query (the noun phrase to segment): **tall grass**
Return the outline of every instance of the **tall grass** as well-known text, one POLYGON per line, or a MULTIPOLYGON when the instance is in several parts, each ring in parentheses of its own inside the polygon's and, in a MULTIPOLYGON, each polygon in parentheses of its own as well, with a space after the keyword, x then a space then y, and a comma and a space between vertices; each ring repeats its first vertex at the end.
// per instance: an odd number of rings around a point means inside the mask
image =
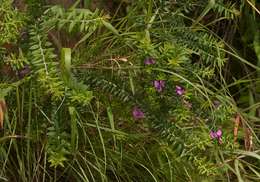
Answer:
MULTIPOLYGON (((68 9, 58 6, 42 7, 36 6, 38 1, 27 1, 28 11, 22 12, 14 8, 11 0, 3 0, 0 10, 4 17, 10 17, 10 23, 0 19, 0 26, 6 25, 0 43, 3 48, 0 53, 0 112, 4 117, 0 140, 0 180, 5 181, 119 181, 156 181, 260 181, 259 128, 259 28, 258 3, 251 1, 159 1, 111 1, 116 10, 109 12, 87 10, 97 5, 92 1, 76 2, 74 6, 68 9), (222 135, 211 138, 210 133, 222 130, 222 135), (165 85, 161 85, 161 90, 155 85, 155 81, 165 81, 165 85), (142 117, 135 116, 133 108, 138 108, 142 117), (182 94, 176 91, 177 87, 183 88, 182 94), (12 23, 18 22, 14 32, 12 23), (147 59, 155 63, 144 64, 147 59)), ((97 3, 106 10, 110 9, 102 0, 97 3)))

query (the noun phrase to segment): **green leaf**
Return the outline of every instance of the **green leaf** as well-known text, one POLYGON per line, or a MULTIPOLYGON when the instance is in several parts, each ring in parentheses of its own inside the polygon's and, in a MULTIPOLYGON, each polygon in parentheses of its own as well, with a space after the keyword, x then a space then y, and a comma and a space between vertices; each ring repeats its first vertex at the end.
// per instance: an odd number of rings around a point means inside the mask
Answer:
POLYGON ((115 34, 119 36, 120 35, 118 31, 109 23, 103 20, 101 20, 104 26, 109 30, 115 34))
POLYGON ((79 45, 85 41, 92 35, 94 31, 91 31, 87 33, 82 37, 84 38, 82 38, 77 42, 73 48, 74 51, 79 45))
POLYGON ((240 173, 239 166, 240 163, 238 159, 236 159, 234 163, 235 167, 236 174, 239 182, 243 182, 243 180, 240 173))
POLYGON ((257 159, 260 160, 260 155, 255 152, 247 151, 239 151, 236 153, 240 153, 238 154, 249 156, 257 159))
POLYGON ((73 32, 72 31, 75 26, 77 22, 78 21, 72 21, 69 26, 69 32, 73 32))
POLYGON ((205 8, 201 14, 196 20, 196 22, 195 20, 192 26, 193 27, 197 24, 202 20, 204 16, 206 16, 207 13, 213 8, 215 4, 215 0, 209 0, 208 4, 205 8))
MULTIPOLYGON (((111 106, 108 106, 107 108, 107 112, 110 125, 112 130, 114 131, 115 129, 114 116, 112 112, 111 106)), ((114 134, 115 133, 112 133, 113 137, 114 145, 116 148, 116 138, 114 134)))
POLYGON ((61 53, 61 67, 62 75, 64 79, 65 82, 68 83, 70 79, 71 75, 71 70, 70 72, 71 66, 71 49, 69 48, 62 48, 61 53))
POLYGON ((69 107, 69 111, 71 119, 71 146, 73 151, 75 151, 77 147, 76 147, 78 135, 77 123, 76 110, 74 107, 69 107))

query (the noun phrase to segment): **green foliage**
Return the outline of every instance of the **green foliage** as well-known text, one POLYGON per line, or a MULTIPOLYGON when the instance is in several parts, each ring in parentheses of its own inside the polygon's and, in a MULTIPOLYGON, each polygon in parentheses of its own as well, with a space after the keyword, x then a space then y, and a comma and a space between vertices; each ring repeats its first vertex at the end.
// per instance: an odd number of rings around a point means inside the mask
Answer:
POLYGON ((30 16, 32 21, 33 21, 41 16, 44 10, 44 8, 45 4, 46 6, 45 1, 41 0, 25 0, 27 8, 28 15, 30 16))
POLYGON ((6 65, 10 65, 12 69, 17 71, 23 69, 28 62, 27 58, 24 56, 22 51, 20 48, 18 55, 12 53, 6 57, 3 58, 6 65))
POLYGON ((83 32, 91 34, 101 25, 102 21, 106 17, 101 17, 99 11, 91 12, 90 10, 86 9, 72 9, 66 10, 59 6, 53 6, 45 12, 45 16, 47 23, 46 21, 47 26, 51 27, 56 26, 59 30, 63 28, 69 32, 75 31, 79 32, 83 32))
POLYGON ((228 19, 232 19, 237 18, 240 14, 239 10, 237 9, 237 5, 236 3, 220 0, 221 1, 216 1, 215 5, 213 6, 213 10, 219 14, 219 15, 224 17, 228 19))
MULTIPOLYGON (((8 81, 1 78, 0 89, 0 97, 5 98, 8 108, 4 116, 4 129, 2 133, 0 152, 0 179, 12 181, 149 181, 237 181, 259 181, 259 151, 245 151, 259 148, 259 134, 257 109, 259 109, 257 88, 259 75, 257 70, 258 62, 253 62, 258 56, 259 32, 249 33, 259 27, 250 8, 243 3, 228 1, 201 0, 177 1, 145 1, 122 2, 111 18, 102 11, 78 8, 80 0, 72 7, 65 9, 61 5, 44 7, 44 1, 27 0, 28 9, 26 17, 30 17, 30 27, 24 23, 24 15, 12 8, 11 1, 3 1, 0 10, 6 13, 0 21, 7 29, 2 29, 6 34, 0 35, 0 44, 16 42, 12 48, 3 49, 0 56, 1 60, 0 71, 4 68, 9 68, 11 73, 7 74, 8 81), (237 36, 238 44, 243 43, 244 53, 238 51, 241 46, 235 43, 227 44, 222 23, 231 24, 238 29, 243 37, 237 36), (229 79, 228 65, 237 66, 231 61, 238 60, 245 72, 234 71, 229 79), (240 27, 236 26, 240 14, 248 18, 240 27), (28 65, 30 70, 21 77, 12 75, 12 71, 18 75, 28 65), (13 27, 8 24, 6 17, 11 17, 11 21, 22 21, 13 27), (20 28, 24 29, 26 36, 17 42, 18 37, 20 28), (235 115, 240 116, 240 125, 236 126, 233 122, 235 115), (253 58, 247 55, 247 49, 253 54, 253 58), (238 5, 245 9, 238 13, 238 5), (178 92, 177 88, 182 88, 182 92, 178 92), (241 93, 238 99, 236 91, 241 93), (243 92, 233 87, 238 86, 243 92), (249 73, 250 69, 256 72, 249 73), (219 129, 222 133, 217 135, 219 129)), ((90 7, 91 1, 85 1, 84 5, 90 7)))
POLYGON ((2 35, 0 38, 0 45, 4 44, 5 43, 15 43, 18 37, 22 27, 25 25, 25 18, 24 14, 20 13, 17 9, 14 9, 12 5, 13 1, 14 0, 1 0, 0 3, 0 18, 1 16, 0 23, 0 34, 2 35))
POLYGON ((47 92, 52 94, 54 100, 56 99, 60 99, 63 97, 64 93, 64 88, 63 83, 60 79, 56 68, 58 64, 59 63, 55 62, 55 58, 57 57, 54 53, 54 48, 52 48, 52 44, 47 40, 47 36, 44 29, 37 28, 35 25, 34 27, 32 27, 29 36, 30 34, 30 50, 29 54, 30 60, 30 64, 32 65, 33 71, 38 77, 39 82, 40 81, 41 85, 46 91, 47 92))

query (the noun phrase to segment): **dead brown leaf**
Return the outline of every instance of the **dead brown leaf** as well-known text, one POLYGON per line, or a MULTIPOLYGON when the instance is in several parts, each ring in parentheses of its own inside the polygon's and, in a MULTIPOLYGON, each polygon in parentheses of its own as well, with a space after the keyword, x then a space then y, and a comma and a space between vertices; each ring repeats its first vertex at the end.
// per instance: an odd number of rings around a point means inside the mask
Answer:
POLYGON ((234 142, 236 142, 237 141, 238 131, 239 126, 240 122, 240 117, 238 113, 237 115, 234 122, 234 142))
POLYGON ((3 100, 0 100, 0 129, 2 129, 4 124, 4 115, 6 111, 6 105, 5 100, 1 99, 3 100))

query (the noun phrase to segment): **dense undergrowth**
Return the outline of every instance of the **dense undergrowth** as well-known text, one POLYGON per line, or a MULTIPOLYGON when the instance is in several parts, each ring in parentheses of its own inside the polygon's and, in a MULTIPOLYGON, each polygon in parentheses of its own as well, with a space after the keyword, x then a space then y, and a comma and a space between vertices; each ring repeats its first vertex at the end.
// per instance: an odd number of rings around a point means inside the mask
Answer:
POLYGON ((260 48, 259 15, 260 3, 252 0, 231 1, 219 0, 147 0, 125 1, 121 0, 105 1, 50 1, 28 0, 22 1, 0 0, 0 124, 1 128, 0 147, 0 181, 130 181, 139 182, 202 181, 260 181, 260 140, 260 48))

